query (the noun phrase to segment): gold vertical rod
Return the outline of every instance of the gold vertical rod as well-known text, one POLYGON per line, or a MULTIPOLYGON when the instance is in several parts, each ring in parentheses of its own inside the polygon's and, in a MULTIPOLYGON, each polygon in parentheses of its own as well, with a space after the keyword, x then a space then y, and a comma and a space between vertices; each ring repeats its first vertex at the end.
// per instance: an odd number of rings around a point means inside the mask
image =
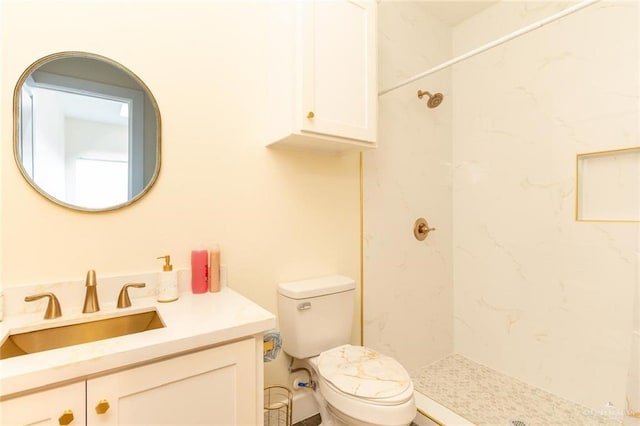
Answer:
POLYGON ((359 168, 360 190, 360 209, 359 213, 360 219, 360 294, 360 345, 364 347, 364 262, 364 217, 364 194, 363 171, 363 155, 361 151, 359 154, 359 168))
POLYGON ((580 154, 576 155, 575 172, 575 179, 574 183, 575 187, 574 192, 575 193, 574 202, 575 215, 574 218, 577 223, 580 219, 579 218, 579 193, 578 195, 579 187, 579 172, 580 158, 580 154))

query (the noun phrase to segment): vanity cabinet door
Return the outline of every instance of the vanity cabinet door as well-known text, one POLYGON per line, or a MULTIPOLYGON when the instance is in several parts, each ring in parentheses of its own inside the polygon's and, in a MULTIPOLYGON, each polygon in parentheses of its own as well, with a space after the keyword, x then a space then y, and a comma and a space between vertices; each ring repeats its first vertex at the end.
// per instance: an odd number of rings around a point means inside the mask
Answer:
POLYGON ((3 426, 46 425, 85 425, 85 381, 34 393, 0 402, 0 422, 3 426))
POLYGON ((262 391, 261 384, 256 378, 259 373, 256 358, 256 339, 249 339, 145 365, 87 381, 87 421, 89 425, 144 425, 163 424, 186 425, 257 425, 263 422, 258 417, 257 403, 263 403, 258 398, 262 391))

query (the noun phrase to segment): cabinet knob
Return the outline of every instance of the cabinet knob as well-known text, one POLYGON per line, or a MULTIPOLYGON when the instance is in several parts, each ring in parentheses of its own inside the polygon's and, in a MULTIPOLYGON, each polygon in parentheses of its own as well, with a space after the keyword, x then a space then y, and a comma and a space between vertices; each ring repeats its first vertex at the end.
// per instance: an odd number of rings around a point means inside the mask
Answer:
POLYGON ((61 416, 59 418, 59 424, 62 425, 69 425, 74 420, 74 416, 72 410, 65 410, 61 416))
POLYGON ((107 400, 104 399, 99 401, 95 408, 97 414, 104 414, 109 410, 110 406, 107 400))
POLYGON ((315 116, 315 115, 313 111, 309 111, 307 115, 308 120, 309 119, 313 119, 315 116))

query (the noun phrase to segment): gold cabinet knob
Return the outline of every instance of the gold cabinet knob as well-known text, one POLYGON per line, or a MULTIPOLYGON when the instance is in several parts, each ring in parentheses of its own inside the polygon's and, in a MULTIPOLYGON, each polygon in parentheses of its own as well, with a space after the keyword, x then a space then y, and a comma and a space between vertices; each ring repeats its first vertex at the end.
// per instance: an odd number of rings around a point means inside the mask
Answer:
POLYGON ((100 400, 98 404, 96 405, 95 410, 97 414, 104 414, 109 410, 110 406, 107 400, 103 399, 104 400, 100 400))
POLYGON ((65 410, 63 414, 59 417, 59 424, 62 425, 69 425, 74 420, 74 416, 72 410, 65 410))
POLYGON ((308 120, 309 119, 313 119, 315 116, 315 115, 313 111, 309 111, 307 115, 308 120))

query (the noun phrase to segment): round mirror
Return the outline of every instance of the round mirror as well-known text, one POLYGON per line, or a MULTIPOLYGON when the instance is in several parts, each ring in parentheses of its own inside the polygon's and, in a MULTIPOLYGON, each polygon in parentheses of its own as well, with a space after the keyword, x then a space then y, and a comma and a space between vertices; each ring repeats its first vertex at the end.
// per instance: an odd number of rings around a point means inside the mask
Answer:
POLYGON ((156 101, 147 86, 132 72, 117 62, 98 55, 82 52, 62 52, 47 56, 35 62, 21 75, 14 92, 14 155, 21 173, 38 192, 55 203, 72 209, 86 211, 105 211, 124 207, 141 198, 152 186, 158 175, 160 167, 160 115, 156 101))

